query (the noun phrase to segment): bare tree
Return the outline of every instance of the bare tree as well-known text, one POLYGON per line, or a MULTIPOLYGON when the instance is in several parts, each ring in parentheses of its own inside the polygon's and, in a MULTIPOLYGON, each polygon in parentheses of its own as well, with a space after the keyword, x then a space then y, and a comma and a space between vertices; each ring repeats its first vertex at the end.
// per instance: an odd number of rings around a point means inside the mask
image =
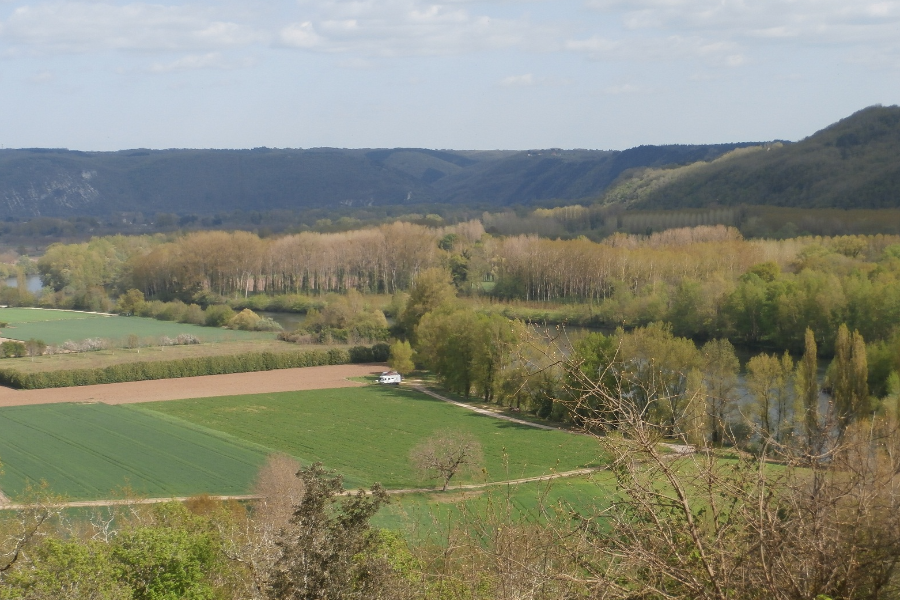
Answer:
POLYGON ((446 490, 450 481, 456 474, 479 469, 483 461, 483 454, 480 442, 473 435, 463 432, 447 430, 437 432, 414 447, 410 452, 410 460, 414 468, 423 479, 440 479, 442 483, 442 491, 446 490))
POLYGON ((303 482, 297 475, 301 468, 300 463, 291 456, 281 453, 277 453, 269 456, 257 475, 253 488, 254 495, 261 496, 253 512, 258 523, 273 527, 281 528, 287 524, 295 508, 302 500, 305 488, 303 482))
POLYGON ((259 496, 250 515, 244 512, 214 520, 222 539, 226 556, 243 567, 248 575, 244 579, 244 595, 248 598, 264 598, 275 564, 281 553, 279 541, 290 526, 290 520, 296 508, 303 499, 305 491, 304 481, 297 476, 302 468, 299 462, 287 454, 277 453, 269 456, 258 473, 253 488, 253 494, 259 496))
POLYGON ((900 429, 894 417, 856 424, 844 437, 820 435, 819 459, 811 462, 805 448, 782 446, 772 437, 762 437, 760 452, 754 455, 733 451, 727 458, 712 450, 674 454, 666 447, 673 441, 665 427, 647 419, 653 408, 634 401, 634 386, 642 383, 621 372, 613 374, 614 385, 601 385, 585 376, 576 364, 566 364, 573 385, 567 403, 582 415, 586 431, 594 435, 611 458, 617 488, 610 506, 589 515, 576 515, 582 533, 573 545, 583 569, 583 583, 595 589, 594 595, 616 598, 726 599, 735 598, 799 599, 822 597, 859 598, 896 598, 900 542, 900 458, 897 451, 900 429), (615 410, 593 411, 598 394, 615 410))
POLYGON ((51 493, 45 482, 37 487, 28 486, 16 500, 19 506, 12 517, 0 521, 0 588, 2 588, 4 575, 20 562, 27 562, 29 552, 42 541, 48 532, 50 523, 62 512, 59 504, 62 498, 51 493))

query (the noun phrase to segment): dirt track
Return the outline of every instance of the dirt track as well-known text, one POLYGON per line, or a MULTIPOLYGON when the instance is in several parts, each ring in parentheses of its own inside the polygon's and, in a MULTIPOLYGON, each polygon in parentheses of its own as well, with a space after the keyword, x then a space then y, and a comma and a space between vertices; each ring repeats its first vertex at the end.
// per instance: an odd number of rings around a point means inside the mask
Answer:
POLYGON ((288 369, 247 373, 195 377, 35 390, 18 390, 0 387, 0 407, 70 402, 99 402, 109 404, 120 404, 205 397, 348 387, 364 385, 347 379, 380 373, 388 367, 380 364, 365 364, 361 365, 341 365, 288 369))

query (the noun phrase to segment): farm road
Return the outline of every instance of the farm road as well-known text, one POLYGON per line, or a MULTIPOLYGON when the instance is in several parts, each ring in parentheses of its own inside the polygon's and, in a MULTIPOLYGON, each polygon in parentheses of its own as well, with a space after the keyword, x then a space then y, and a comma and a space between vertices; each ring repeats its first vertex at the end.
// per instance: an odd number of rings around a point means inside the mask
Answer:
MULTIPOLYGON (((539 476, 483 483, 451 485, 447 488, 446 492, 478 490, 496 486, 511 485, 554 480, 555 479, 587 475, 603 470, 605 467, 579 469, 539 476)), ((163 498, 104 499, 66 502, 51 505, 58 508, 99 507, 156 504, 170 502, 186 502, 190 497, 171 497, 163 498)), ((440 488, 419 488, 387 490, 387 494, 394 495, 440 492, 440 488)), ((263 496, 253 495, 233 495, 231 496, 211 496, 213 500, 227 501, 231 500, 244 501, 260 500, 263 496)), ((0 500, 0 510, 19 510, 28 507, 23 504, 13 504, 0 500)), ((343 494, 348 495, 356 494, 357 489, 344 490, 343 494)))
POLYGON ((558 427, 550 426, 508 416, 486 409, 479 408, 462 402, 459 402, 443 396, 420 385, 411 386, 418 391, 432 397, 449 403, 475 412, 479 414, 523 425, 544 430, 565 431, 570 433, 572 432, 558 427))
POLYGON ((246 373, 217 375, 84 386, 33 390, 16 390, 0 386, 0 407, 72 402, 96 402, 114 405, 132 403, 208 397, 351 387, 366 385, 347 379, 381 373, 387 367, 379 364, 354 364, 298 368, 246 373))

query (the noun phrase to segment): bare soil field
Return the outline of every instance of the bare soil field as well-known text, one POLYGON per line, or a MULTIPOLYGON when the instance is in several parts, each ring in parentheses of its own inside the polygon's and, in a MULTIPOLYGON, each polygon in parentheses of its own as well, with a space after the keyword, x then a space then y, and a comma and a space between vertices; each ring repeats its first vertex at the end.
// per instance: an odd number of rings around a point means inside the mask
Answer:
POLYGON ((0 407, 70 402, 99 402, 109 404, 121 404, 219 396, 352 387, 364 385, 348 378, 378 374, 387 369, 385 364, 351 364, 276 370, 270 371, 108 384, 99 385, 31 390, 16 390, 0 386, 0 407))

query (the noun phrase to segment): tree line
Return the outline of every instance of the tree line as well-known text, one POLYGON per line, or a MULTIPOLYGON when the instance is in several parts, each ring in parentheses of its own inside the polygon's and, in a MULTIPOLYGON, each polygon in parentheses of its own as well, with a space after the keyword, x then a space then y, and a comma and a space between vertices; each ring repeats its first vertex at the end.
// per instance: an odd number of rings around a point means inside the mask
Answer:
POLYGON ((305 311, 314 303, 307 297, 355 290, 364 293, 394 294, 410 290, 417 275, 436 266, 449 272, 459 295, 547 306, 584 307, 588 314, 581 324, 629 328, 659 321, 671 322, 676 333, 699 339, 726 337, 738 343, 802 352, 804 329, 812 327, 822 348, 831 348, 841 322, 859 331, 869 342, 888 338, 900 320, 900 237, 883 235, 797 238, 782 240, 745 240, 737 230, 718 225, 676 229, 645 236, 617 234, 599 243, 584 239, 553 240, 524 235, 500 238, 486 234, 478 221, 445 229, 401 223, 335 234, 306 233, 265 239, 246 232, 201 232, 178 236, 105 237, 81 244, 51 246, 37 264, 47 288, 39 302, 44 306, 109 310, 115 306, 115 298, 134 288, 151 300, 178 300, 203 306, 228 302, 305 311))

